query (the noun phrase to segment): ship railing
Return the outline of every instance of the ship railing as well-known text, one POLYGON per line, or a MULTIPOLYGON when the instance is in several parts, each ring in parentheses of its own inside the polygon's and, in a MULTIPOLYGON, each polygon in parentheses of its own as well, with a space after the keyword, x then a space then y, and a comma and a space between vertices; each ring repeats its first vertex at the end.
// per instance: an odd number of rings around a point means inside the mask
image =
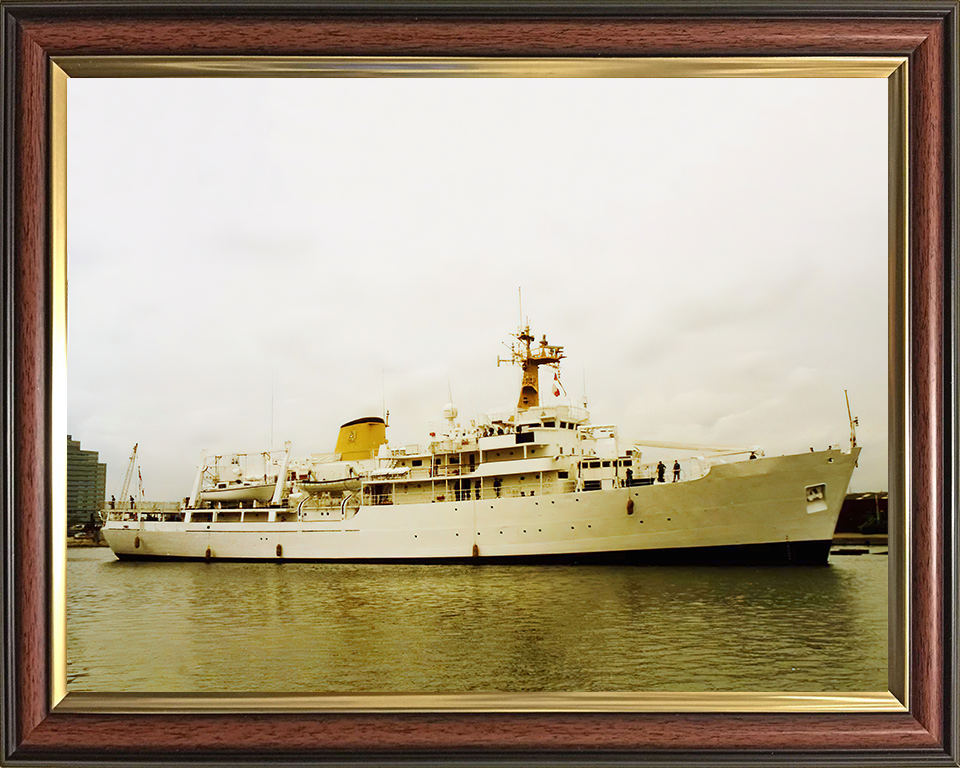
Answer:
POLYGON ((506 485, 497 488, 487 481, 481 489, 475 486, 459 489, 452 487, 447 488, 439 487, 403 491, 396 493, 364 494, 363 503, 367 506, 400 505, 447 502, 452 501, 475 501, 505 498, 536 497, 564 493, 572 493, 576 486, 575 480, 559 480, 547 482, 532 482, 506 485))
POLYGON ((129 501, 123 504, 116 502, 112 508, 109 501, 104 502, 101 511, 101 519, 113 521, 136 521, 143 520, 162 521, 182 519, 182 507, 180 502, 135 500, 132 507, 129 501))
POLYGON ((465 464, 463 465, 435 465, 432 467, 419 467, 411 470, 409 477, 419 479, 458 477, 462 475, 471 475, 476 469, 476 465, 465 464))
MULTIPOLYGON (((467 464, 457 465, 424 466, 410 468, 408 472, 402 474, 402 478, 408 480, 428 480, 434 478, 449 478, 470 475, 476 470, 476 465, 467 464)), ((379 475, 375 473, 369 473, 363 477, 365 482, 373 484, 391 482, 399 476, 379 475)))
MULTIPOLYGON (((680 481, 686 481, 700 479, 708 474, 712 465, 709 461, 696 458, 688 458, 680 461, 681 467, 680 481)), ((657 479, 657 464, 645 464, 635 468, 634 478, 657 479)), ((666 468, 664 475, 665 482, 672 482, 674 477, 673 462, 665 462, 666 468)))

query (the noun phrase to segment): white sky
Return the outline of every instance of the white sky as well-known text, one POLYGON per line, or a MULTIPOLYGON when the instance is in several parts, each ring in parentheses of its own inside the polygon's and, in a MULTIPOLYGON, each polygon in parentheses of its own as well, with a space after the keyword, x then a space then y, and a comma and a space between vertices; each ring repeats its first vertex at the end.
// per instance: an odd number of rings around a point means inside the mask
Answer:
POLYGON ((424 442, 452 392, 462 418, 515 406, 519 371, 495 364, 519 324, 518 287, 534 334, 566 347, 562 381, 574 399, 587 392, 594 423, 619 423, 622 437, 697 443, 762 444, 770 456, 849 442, 844 390, 848 389, 864 450, 852 490, 887 489, 887 249, 886 82, 881 79, 669 79, 370 79, 70 80, 68 88, 68 431, 108 464, 107 495, 118 493, 130 451, 136 441, 147 498, 170 501, 188 495, 201 449, 257 452, 291 439, 295 458, 332 450, 340 423, 390 409, 390 439, 400 444, 424 442))

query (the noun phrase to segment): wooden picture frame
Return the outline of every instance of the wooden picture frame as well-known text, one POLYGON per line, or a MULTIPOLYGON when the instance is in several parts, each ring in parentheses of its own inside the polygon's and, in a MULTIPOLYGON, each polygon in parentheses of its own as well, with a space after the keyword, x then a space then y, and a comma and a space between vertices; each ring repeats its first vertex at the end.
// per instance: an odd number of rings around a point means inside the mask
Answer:
POLYGON ((164 762, 592 763, 683 764, 958 764, 956 579, 957 119, 957 2, 880 2, 842 5, 830 2, 730 3, 718 5, 651 3, 416 3, 118 2, 2 2, 3 304, 4 427, 3 462, 3 761, 23 765, 164 762), (906 119, 909 174, 906 188, 908 269, 903 287, 906 332, 893 338, 909 362, 901 392, 907 398, 904 431, 908 482, 901 488, 911 523, 903 542, 909 573, 906 607, 907 706, 884 712, 678 712, 424 711, 228 712, 230 705, 196 696, 193 712, 156 703, 148 713, 71 710, 58 705, 53 638, 59 619, 49 596, 61 589, 50 555, 56 495, 57 382, 51 362, 58 354, 53 283, 55 174, 51 173, 51 113, 64 107, 56 98, 56 58, 119 56, 328 56, 617 57, 844 56, 906 57, 910 85, 906 119))

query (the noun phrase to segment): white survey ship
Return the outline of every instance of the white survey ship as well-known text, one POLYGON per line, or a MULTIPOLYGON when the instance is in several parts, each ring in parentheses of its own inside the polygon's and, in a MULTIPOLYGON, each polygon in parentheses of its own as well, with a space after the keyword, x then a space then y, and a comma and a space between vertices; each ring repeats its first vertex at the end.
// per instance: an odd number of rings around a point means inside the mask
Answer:
POLYGON ((539 377, 540 367, 559 369, 563 348, 533 339, 527 326, 515 335, 510 360, 522 370, 520 398, 514 413, 460 425, 453 405, 444 408, 445 424, 426 445, 393 446, 387 442, 384 418, 361 418, 342 425, 334 452, 292 462, 289 442, 282 452, 202 458, 190 497, 176 510, 109 509, 102 534, 119 559, 382 561, 506 563, 552 561, 585 562, 706 562, 810 564, 826 563, 841 505, 859 454, 851 419, 851 447, 765 458, 758 446, 697 452, 671 465, 643 461, 644 444, 622 439, 615 426, 590 424, 587 409, 559 403, 541 404, 539 377))

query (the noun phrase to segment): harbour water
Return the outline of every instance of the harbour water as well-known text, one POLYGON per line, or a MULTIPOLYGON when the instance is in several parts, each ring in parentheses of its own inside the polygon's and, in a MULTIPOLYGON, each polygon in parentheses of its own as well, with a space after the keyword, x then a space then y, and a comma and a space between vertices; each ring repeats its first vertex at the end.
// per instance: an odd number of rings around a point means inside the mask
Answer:
POLYGON ((775 691, 883 691, 887 689, 887 559, 884 546, 858 556, 832 556, 828 567, 468 566, 289 563, 119 562, 108 548, 69 549, 67 581, 68 689, 72 691, 135 692, 262 692, 775 691))

